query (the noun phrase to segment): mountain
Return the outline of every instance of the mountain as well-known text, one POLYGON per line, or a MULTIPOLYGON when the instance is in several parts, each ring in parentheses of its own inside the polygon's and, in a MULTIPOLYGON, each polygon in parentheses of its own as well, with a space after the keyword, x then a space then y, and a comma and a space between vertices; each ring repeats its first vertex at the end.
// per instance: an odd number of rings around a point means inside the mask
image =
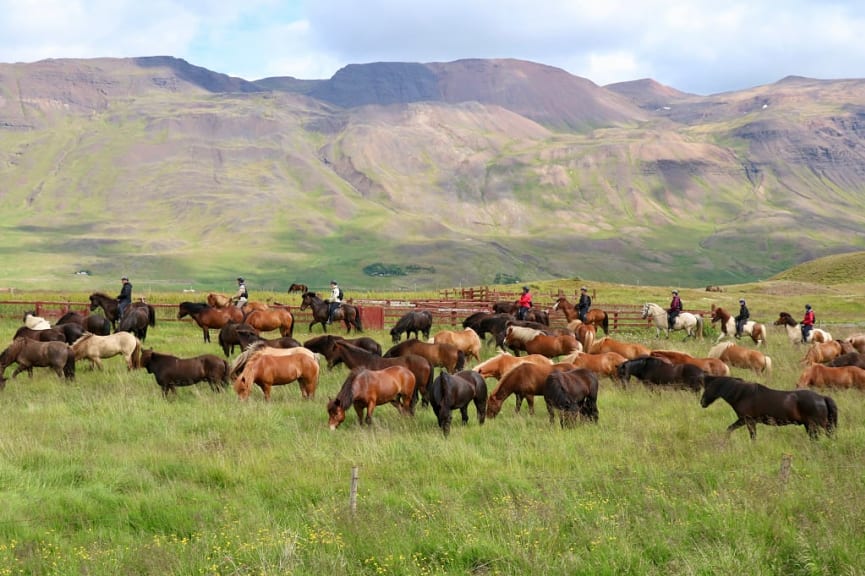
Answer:
POLYGON ((355 289, 431 288, 574 277, 629 283, 690 286, 744 282, 765 278, 814 257, 863 250, 865 215, 865 80, 831 81, 792 77, 747 90, 704 96, 688 94, 647 79, 602 87, 553 67, 517 60, 464 60, 447 63, 375 63, 346 66, 329 79, 268 78, 249 81, 210 71, 169 56, 125 59, 60 60, 0 65, 0 204, 3 213, 1 250, 11 265, 0 271, 0 286, 49 287, 89 281, 103 287, 126 273, 153 287, 230 287, 239 273, 261 287, 277 288, 295 282, 322 287, 333 277, 355 289))

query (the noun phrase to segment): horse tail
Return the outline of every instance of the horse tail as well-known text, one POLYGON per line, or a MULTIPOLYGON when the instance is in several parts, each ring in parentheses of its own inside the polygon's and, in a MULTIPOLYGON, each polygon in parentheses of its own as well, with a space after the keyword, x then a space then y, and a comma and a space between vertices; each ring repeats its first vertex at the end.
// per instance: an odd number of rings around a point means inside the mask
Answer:
POLYGON ((764 356, 764 361, 765 359, 763 371, 768 375, 771 373, 772 367, 772 361, 770 357, 768 356, 764 356))
POLYGON ((455 373, 463 370, 465 366, 466 358, 464 351, 458 349, 457 362, 455 368, 455 373))
POLYGON ((837 428, 838 422, 838 410, 837 405, 833 398, 824 395, 824 399, 827 409, 827 434, 831 436, 837 428))
POLYGON ((362 309, 360 306, 355 306, 356 310, 355 319, 355 328, 357 332, 363 332, 362 319, 361 317, 362 309))
POLYGON ((131 362, 132 368, 141 368, 141 343, 136 337, 136 342, 132 354, 131 358, 131 362))
POLYGON ((75 354, 70 345, 67 350, 67 355, 66 360, 63 371, 65 379, 71 380, 75 378, 75 354))
POLYGON ((606 311, 605 310, 603 317, 601 326, 604 331, 605 335, 609 334, 609 317, 606 311))
POLYGON ((154 327, 155 327, 156 323, 156 315, 155 308, 152 306, 148 306, 148 320, 149 326, 154 327))
POLYGON ((702 315, 698 314, 697 316, 696 314, 697 334, 698 338, 701 339, 703 338, 703 333, 704 321, 702 315))

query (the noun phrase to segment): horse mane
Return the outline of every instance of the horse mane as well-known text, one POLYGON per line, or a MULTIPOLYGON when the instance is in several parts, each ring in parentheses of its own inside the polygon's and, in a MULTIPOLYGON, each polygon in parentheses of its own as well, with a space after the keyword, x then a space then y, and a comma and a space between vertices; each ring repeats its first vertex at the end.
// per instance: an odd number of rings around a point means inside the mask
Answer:
POLYGON ((727 341, 716 344, 707 352, 707 357, 712 358, 720 358, 721 354, 728 348, 736 344, 734 342, 727 341))
POLYGON ((74 341, 71 345, 74 349, 81 346, 85 342, 95 335, 90 332, 84 332, 81 336, 74 341))
POLYGON ((358 367, 351 370, 348 375, 336 397, 332 402, 338 401, 340 406, 343 410, 347 410, 353 403, 353 385, 354 381, 359 374, 367 370, 365 367, 358 367))
POLYGON ((545 333, 538 329, 510 324, 508 327, 509 333, 515 338, 525 343, 540 335, 545 333))
POLYGON ((211 308, 207 303, 203 303, 186 301, 185 302, 181 302, 179 306, 183 308, 187 308, 191 314, 195 314, 203 310, 211 308))
POLYGON ((259 340, 248 345, 246 349, 230 364, 229 375, 232 378, 236 378, 243 370, 255 354, 257 353, 266 346, 266 342, 259 340))

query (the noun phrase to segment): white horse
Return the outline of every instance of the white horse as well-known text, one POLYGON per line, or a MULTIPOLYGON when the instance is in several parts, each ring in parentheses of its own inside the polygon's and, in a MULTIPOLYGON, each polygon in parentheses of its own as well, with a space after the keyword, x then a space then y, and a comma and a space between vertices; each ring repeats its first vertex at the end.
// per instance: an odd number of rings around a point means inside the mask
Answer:
POLYGON ((49 321, 44 318, 37 316, 32 312, 26 312, 24 315, 24 325, 28 328, 35 330, 43 330, 50 329, 51 325, 49 321))
MULTIPOLYGON (((686 337, 696 337, 702 339, 703 335, 703 319, 701 315, 684 312, 680 312, 675 320, 672 330, 686 330, 686 337)), ((643 307, 641 317, 644 319, 651 318, 656 328, 656 337, 659 337, 662 330, 666 332, 668 339, 670 333, 667 312, 664 308, 654 303, 645 303, 643 307)))
MULTIPOLYGON (((802 339, 801 324, 795 321, 789 313, 785 312, 781 312, 778 319, 774 323, 774 325, 782 325, 785 327, 788 337, 793 344, 801 343, 802 339)), ((832 335, 827 331, 816 328, 812 328, 807 339, 807 343, 818 342, 820 343, 832 341, 833 339, 832 335)))
MULTIPOLYGON (((734 336, 736 332, 736 321, 734 317, 721 307, 714 307, 712 311, 711 322, 713 324, 717 322, 719 323, 721 330, 716 342, 719 342, 726 337, 734 336)), ((742 334, 750 337, 758 346, 765 343, 766 339, 766 330, 765 325, 749 320, 742 325, 742 334)))

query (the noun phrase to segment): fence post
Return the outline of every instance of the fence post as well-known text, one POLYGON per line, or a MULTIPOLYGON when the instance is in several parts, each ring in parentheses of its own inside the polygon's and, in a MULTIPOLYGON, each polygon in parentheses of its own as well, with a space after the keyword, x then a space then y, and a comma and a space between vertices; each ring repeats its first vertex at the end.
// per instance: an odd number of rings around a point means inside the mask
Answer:
POLYGON ((788 482, 792 466, 792 454, 783 454, 781 460, 780 468, 779 473, 779 478, 782 484, 782 488, 786 486, 788 482))
POLYGON ((350 494, 349 501, 350 513, 353 514, 356 512, 357 497, 357 493, 359 477, 359 470, 357 466, 353 466, 351 470, 351 475, 350 494))

